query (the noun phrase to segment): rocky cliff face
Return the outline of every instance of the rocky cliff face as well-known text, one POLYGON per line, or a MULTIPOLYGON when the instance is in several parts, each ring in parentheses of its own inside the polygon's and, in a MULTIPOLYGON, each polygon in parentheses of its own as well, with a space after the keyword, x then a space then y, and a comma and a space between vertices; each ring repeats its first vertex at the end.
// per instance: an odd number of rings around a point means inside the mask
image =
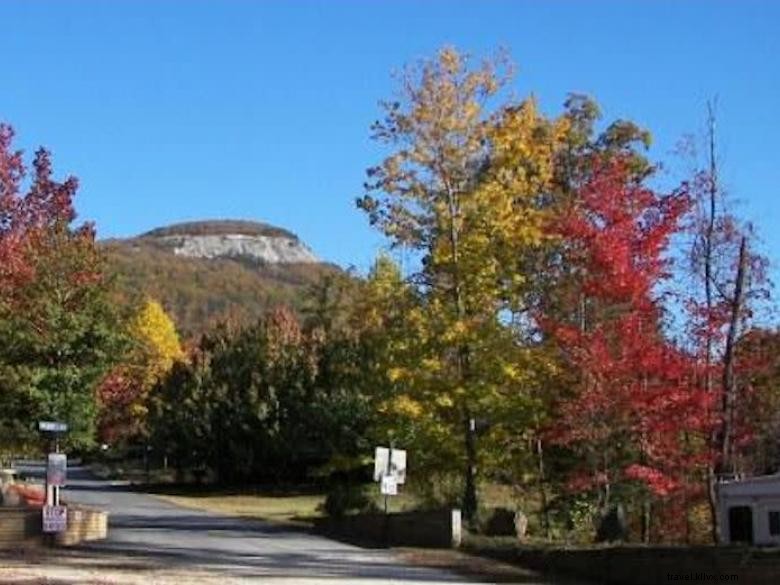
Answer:
POLYGON ((315 263, 320 261, 309 248, 296 239, 273 236, 255 236, 239 234, 227 234, 223 235, 194 235, 166 236, 159 238, 160 242, 170 246, 175 254, 180 256, 202 258, 239 257, 246 257, 259 261, 269 263, 315 263))
POLYGON ((286 230, 265 224, 253 222, 229 220, 184 223, 157 229, 142 235, 141 239, 155 243, 171 250, 175 255, 194 258, 247 258, 259 262, 271 264, 316 263, 320 262, 311 249, 299 240, 297 236, 286 230))

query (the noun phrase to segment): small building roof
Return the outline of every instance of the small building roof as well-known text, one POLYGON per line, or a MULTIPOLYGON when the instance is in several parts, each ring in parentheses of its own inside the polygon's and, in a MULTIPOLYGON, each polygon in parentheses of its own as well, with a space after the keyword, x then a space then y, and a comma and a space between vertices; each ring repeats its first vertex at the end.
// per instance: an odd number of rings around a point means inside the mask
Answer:
POLYGON ((780 498, 780 474, 773 474, 771 475, 757 476, 743 479, 726 481, 717 484, 717 489, 720 496, 727 496, 776 497, 780 498))

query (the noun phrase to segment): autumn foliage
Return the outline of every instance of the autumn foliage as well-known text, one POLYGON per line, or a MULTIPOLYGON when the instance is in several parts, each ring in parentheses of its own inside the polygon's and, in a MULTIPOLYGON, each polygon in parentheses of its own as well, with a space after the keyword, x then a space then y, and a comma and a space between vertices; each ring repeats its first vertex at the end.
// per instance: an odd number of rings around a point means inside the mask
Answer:
POLYGON ((750 234, 719 202, 708 206, 713 174, 698 173, 667 194, 652 189, 656 167, 645 155, 651 135, 629 121, 617 120, 598 133, 599 108, 585 96, 571 96, 559 118, 544 118, 533 98, 519 101, 498 99, 507 82, 505 60, 488 60, 470 69, 468 58, 448 47, 435 57, 405 71, 400 100, 385 104, 385 118, 374 125, 375 136, 390 152, 368 174, 367 193, 357 204, 394 247, 413 250, 421 259, 382 301, 403 299, 403 314, 386 310, 388 399, 384 406, 431 475, 441 474, 466 486, 461 503, 468 515, 474 511, 475 479, 502 478, 539 502, 542 530, 551 537, 557 517, 574 518, 579 508, 591 506, 593 522, 613 505, 626 506, 644 540, 701 537, 698 515, 716 474, 732 473, 750 448, 750 390, 744 382, 756 366, 747 353, 735 353, 761 299, 765 262, 749 246, 750 234), (692 253, 680 253, 692 233, 695 241, 692 253), (486 104, 500 102, 491 112, 486 104))
POLYGON ((94 230, 91 224, 73 225, 76 216, 73 203, 79 182, 72 176, 60 182, 54 178, 51 157, 45 149, 38 149, 28 170, 22 152, 12 150, 13 130, 8 126, 0 124, 0 337, 0 368, 3 372, 0 397, 5 415, 2 421, 3 434, 11 444, 21 445, 31 437, 34 421, 47 418, 67 421, 71 426, 70 440, 73 444, 88 445, 94 440, 95 405, 94 390, 119 342, 115 327, 115 312, 108 302, 109 293, 101 256, 96 248, 94 230))
POLYGON ((661 288, 670 275, 667 253, 672 235, 679 230, 681 220, 691 204, 685 187, 670 194, 658 194, 633 179, 620 159, 601 164, 579 192, 576 203, 551 223, 550 230, 560 241, 577 275, 577 286, 570 290, 573 318, 563 322, 541 315, 544 328, 556 342, 567 366, 576 372, 576 385, 558 402, 557 415, 547 431, 552 444, 566 446, 578 454, 579 460, 568 480, 568 488, 597 492, 599 507, 609 506, 616 492, 625 491, 627 483, 636 482, 653 498, 667 498, 687 488, 687 473, 706 462, 706 453, 686 443, 686 436, 705 434, 713 427, 708 415, 711 395, 696 387, 692 374, 693 360, 665 337, 661 288))
MULTIPOLYGON (((276 268, 237 265, 208 274, 140 241, 141 255, 165 256, 163 273, 202 283, 219 280, 218 295, 162 294, 164 287, 146 286, 160 299, 113 295, 91 225, 74 226, 76 179, 54 180, 49 153, 40 149, 27 170, 7 125, 0 132, 0 440, 28 437, 37 416, 62 418, 76 427, 77 444, 87 449, 96 437, 116 447, 140 447, 180 473, 230 482, 315 480, 334 483, 364 480, 373 445, 391 443, 409 451, 409 486, 426 505, 459 505, 472 528, 479 529, 485 485, 506 487, 530 518, 534 537, 590 540, 609 509, 624 508, 629 518, 629 538, 649 542, 717 537, 715 487, 724 477, 780 470, 779 334, 760 319, 762 303, 769 303, 765 258, 758 251, 752 228, 734 215, 718 182, 715 162, 667 191, 657 189, 657 165, 649 159, 650 133, 626 119, 602 125, 597 104, 585 96, 569 96, 559 116, 546 115, 534 96, 519 100, 511 96, 512 68, 503 55, 475 64, 449 47, 403 71, 398 98, 382 104, 383 117, 372 127, 383 156, 371 169, 357 206, 389 244, 365 277, 329 268, 310 274, 288 269, 283 278, 308 288, 303 295, 269 295, 258 275, 277 276, 276 268), (251 299, 239 318, 210 319, 224 312, 223 298, 235 293, 251 299)), ((133 252, 110 249, 115 264, 138 276, 133 252)))

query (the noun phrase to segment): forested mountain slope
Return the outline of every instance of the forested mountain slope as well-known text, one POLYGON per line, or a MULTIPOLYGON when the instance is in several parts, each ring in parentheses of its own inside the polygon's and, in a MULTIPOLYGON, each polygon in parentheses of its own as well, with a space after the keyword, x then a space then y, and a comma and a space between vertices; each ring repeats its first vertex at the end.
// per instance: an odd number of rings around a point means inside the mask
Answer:
POLYGON ((339 270, 336 266, 322 262, 313 253, 294 233, 263 223, 229 220, 182 223, 158 228, 134 238, 105 240, 101 243, 122 295, 128 299, 149 296, 161 302, 174 319, 184 338, 196 335, 218 320, 228 318, 251 321, 271 307, 282 303, 298 308, 303 290, 325 273, 339 270))

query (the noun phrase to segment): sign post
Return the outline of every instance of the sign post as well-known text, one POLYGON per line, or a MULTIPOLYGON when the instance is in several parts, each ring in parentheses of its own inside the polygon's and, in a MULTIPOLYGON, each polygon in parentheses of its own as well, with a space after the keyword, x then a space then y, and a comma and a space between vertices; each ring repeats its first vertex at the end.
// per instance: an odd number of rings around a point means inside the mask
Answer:
POLYGON ((68 424, 55 421, 40 421, 38 425, 39 431, 50 439, 50 449, 53 441, 53 452, 49 452, 47 456, 45 491, 45 503, 42 510, 42 526, 44 534, 51 534, 65 531, 67 527, 67 508, 60 503, 60 489, 65 486, 67 474, 67 455, 60 452, 59 438, 68 431, 68 424))
POLYGON ((390 518, 388 514, 388 497, 398 495, 398 485, 405 483, 406 469, 406 450, 396 449, 391 441, 390 447, 376 447, 375 454, 374 481, 380 482, 380 492, 384 497, 384 525, 383 530, 385 543, 389 545, 390 535, 390 518))
POLYGON ((398 485, 405 483, 406 469, 406 461, 407 459, 405 450, 397 449, 391 444, 390 448, 382 447, 377 447, 375 451, 375 458, 374 481, 380 482, 380 491, 384 496, 384 503, 385 513, 387 513, 388 505, 388 496, 394 495, 398 495, 398 485))

